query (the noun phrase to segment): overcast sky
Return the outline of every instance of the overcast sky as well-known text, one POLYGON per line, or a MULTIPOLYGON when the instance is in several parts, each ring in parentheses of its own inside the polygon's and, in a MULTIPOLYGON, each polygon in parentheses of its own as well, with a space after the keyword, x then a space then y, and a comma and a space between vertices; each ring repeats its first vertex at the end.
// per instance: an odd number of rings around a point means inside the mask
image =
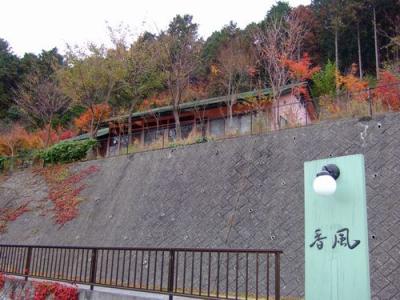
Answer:
MULTIPOLYGON (((106 25, 106 21, 113 27, 118 26, 121 22, 130 27, 135 34, 146 29, 153 32, 166 28, 171 19, 177 14, 193 14, 195 22, 199 24, 200 35, 206 38, 214 31, 219 29, 231 20, 235 21, 242 28, 254 21, 260 21, 276 0, 153 0, 6 0, 1 2, 0 37, 7 40, 16 54, 22 55, 26 52, 38 53, 43 49, 49 50, 54 47, 58 47, 60 51, 64 51, 66 43, 82 45, 88 41, 99 43, 107 43, 108 39, 106 25)), ((309 4, 310 0, 289 0, 290 5, 309 4)))

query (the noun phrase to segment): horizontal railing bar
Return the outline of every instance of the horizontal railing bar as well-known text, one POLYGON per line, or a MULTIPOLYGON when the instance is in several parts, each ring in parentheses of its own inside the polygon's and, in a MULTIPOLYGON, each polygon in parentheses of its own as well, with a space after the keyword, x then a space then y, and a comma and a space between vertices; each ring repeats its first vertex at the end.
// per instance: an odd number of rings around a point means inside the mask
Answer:
POLYGON ((261 263, 259 259, 261 255, 266 259, 267 267, 266 288, 267 292, 265 296, 269 297, 270 276, 269 257, 274 257, 273 282, 276 299, 280 300, 280 256, 284 251, 263 249, 185 248, 105 247, 58 246, 42 245, 17 245, 5 244, 0 246, 1 255, 0 261, 6 263, 0 267, 0 272, 7 274, 33 278, 87 285, 93 290, 94 286, 168 294, 171 300, 173 295, 206 299, 246 299, 254 295, 254 283, 256 287, 255 293, 256 297, 260 296, 259 287, 260 280, 258 274, 261 263), (236 258, 236 266, 229 272, 232 266, 229 262, 229 256, 232 252, 236 258), (18 258, 26 267, 22 273, 16 266, 15 262, 18 258), (132 252, 135 252, 134 274, 131 273, 132 252), (28 253, 26 257, 14 258, 18 251, 22 253, 28 253), (226 280, 225 294, 219 293, 223 288, 219 284, 226 280), (254 259, 256 258, 256 277, 252 276, 254 259), (158 266, 157 252, 162 253, 161 265, 158 266), (191 257, 191 268, 186 262, 188 252, 191 257), (186 273, 191 274, 186 290, 186 273), (236 289, 227 287, 229 282, 234 282, 236 289), (59 258, 53 269, 54 254, 59 258), (130 254, 128 266, 127 264, 126 250, 130 254), (107 252, 107 258, 104 265, 104 256, 107 252), (221 274, 226 274, 226 278, 220 278, 221 274), (133 281, 130 285, 130 279, 133 274, 133 281), (86 251, 86 262, 83 258, 86 251), (221 254, 226 260, 221 260, 221 254), (249 262, 252 266, 249 271, 249 262), (128 274, 124 273, 128 268, 128 274), (84 276, 80 275, 84 270, 84 276), (123 284, 128 280, 127 285, 123 284), (241 274, 245 271, 245 275, 241 274))
POLYGON ((32 248, 43 248, 66 249, 82 249, 113 250, 129 250, 136 251, 134 250, 143 251, 173 251, 184 252, 182 251, 191 252, 215 252, 244 253, 283 253, 283 250, 271 249, 234 249, 214 248, 216 249, 208 248, 157 248, 135 247, 97 247, 65 246, 40 245, 18 245, 4 244, 0 244, 0 247, 9 247, 32 248))

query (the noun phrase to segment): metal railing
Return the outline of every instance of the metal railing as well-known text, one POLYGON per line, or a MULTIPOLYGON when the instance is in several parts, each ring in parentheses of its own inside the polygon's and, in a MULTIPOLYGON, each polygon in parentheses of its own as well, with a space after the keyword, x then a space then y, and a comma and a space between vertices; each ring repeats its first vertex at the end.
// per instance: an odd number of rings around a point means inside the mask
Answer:
POLYGON ((278 250, 248 249, 203 249, 181 248, 130 248, 42 246, 0 245, 0 273, 24 276, 26 280, 30 277, 88 285, 93 289, 94 286, 99 286, 164 294, 168 294, 170 299, 175 295, 199 298, 214 299, 280 299, 280 256, 283 252, 278 250))
MULTIPOLYGON (((210 140, 219 140, 234 137, 252 135, 285 129, 313 125, 325 120, 331 120, 347 118, 371 118, 373 115, 400 111, 400 83, 394 83, 352 92, 341 92, 335 95, 328 95, 316 97, 293 103, 286 103, 280 102, 275 105, 257 108, 253 107, 232 117, 247 116, 249 120, 246 129, 226 126, 230 122, 228 117, 219 119, 224 123, 218 135, 213 134, 209 122, 203 124, 200 120, 181 122, 181 127, 189 126, 201 128, 196 136, 190 134, 177 141, 169 135, 169 131, 175 129, 174 124, 148 127, 138 130, 133 129, 131 139, 125 134, 114 136, 111 144, 109 139, 97 139, 104 149, 104 145, 109 144, 111 151, 104 151, 99 156, 106 157, 175 147, 183 145, 199 143, 210 140), (149 142, 144 137, 151 130, 156 131, 155 137, 149 142), (378 95, 381 89, 389 89, 389 92, 383 92, 383 96, 378 95), (397 89, 390 94, 391 89, 397 89)), ((210 123, 217 119, 209 119, 210 123)))

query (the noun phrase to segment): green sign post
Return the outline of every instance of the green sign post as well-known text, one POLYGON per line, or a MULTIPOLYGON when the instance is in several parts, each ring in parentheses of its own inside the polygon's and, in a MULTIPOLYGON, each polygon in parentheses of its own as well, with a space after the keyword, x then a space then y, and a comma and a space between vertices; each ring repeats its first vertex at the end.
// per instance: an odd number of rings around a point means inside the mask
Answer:
POLYGON ((305 202, 305 300, 370 300, 370 292, 369 259, 365 177, 364 158, 361 154, 306 162, 304 166, 305 202), (340 169, 340 174, 336 181, 336 191, 331 195, 321 195, 314 191, 313 184, 317 174, 321 172, 324 166, 335 164, 340 169))

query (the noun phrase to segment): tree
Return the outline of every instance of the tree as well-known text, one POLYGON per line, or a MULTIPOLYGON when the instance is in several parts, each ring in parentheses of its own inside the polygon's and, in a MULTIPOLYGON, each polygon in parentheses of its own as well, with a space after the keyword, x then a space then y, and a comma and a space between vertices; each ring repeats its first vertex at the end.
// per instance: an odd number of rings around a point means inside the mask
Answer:
POLYGON ((271 87, 273 100, 277 105, 276 123, 277 127, 280 127, 279 113, 279 102, 283 86, 287 84, 290 74, 285 63, 286 60, 293 60, 296 55, 298 47, 301 43, 305 32, 305 28, 298 17, 296 13, 292 13, 280 19, 271 18, 267 23, 267 26, 265 30, 260 30, 255 33, 254 41, 258 51, 258 64, 265 70, 266 76, 265 82, 271 87))
POLYGON ((213 32, 209 38, 206 41, 202 49, 201 57, 204 63, 209 67, 217 61, 217 57, 221 47, 234 37, 237 36, 240 30, 237 26, 237 24, 232 21, 230 23, 224 26, 221 30, 213 32))
POLYGON ((84 113, 74 120, 74 125, 82 131, 87 132, 97 132, 101 124, 104 120, 110 116, 111 108, 106 102, 101 104, 96 104, 86 110, 84 113))
MULTIPOLYGON (((73 49, 70 48, 67 54, 67 62, 68 66, 63 69, 58 73, 59 77, 59 81, 64 92, 72 99, 75 104, 78 104, 89 110, 94 116, 96 105, 110 101, 115 91, 120 88, 118 83, 122 80, 123 74, 121 70, 120 64, 116 64, 115 60, 107 58, 107 49, 103 46, 100 47, 90 44, 88 49, 89 53, 85 53, 82 49, 77 48, 73 49)), ((97 133, 98 127, 94 125, 90 127, 89 133, 91 137, 95 137, 97 133)))
POLYGON ((336 88, 336 79, 337 71, 334 63, 328 61, 324 68, 319 71, 312 76, 312 87, 311 85, 312 96, 317 98, 324 95, 334 95, 336 88))
POLYGON ((233 125, 233 107, 237 100, 237 95, 241 87, 248 76, 248 72, 252 64, 250 55, 246 50, 243 39, 238 35, 231 39, 220 47, 217 59, 217 63, 213 65, 212 71, 213 75, 213 79, 218 81, 222 84, 228 110, 229 122, 229 129, 232 129, 233 125))
POLYGON ((298 45, 297 58, 299 61, 301 58, 303 53, 308 53, 313 62, 317 62, 321 60, 321 54, 322 56, 321 50, 319 47, 319 41, 317 37, 317 29, 319 25, 315 15, 310 6, 301 5, 293 9, 293 13, 296 14, 300 21, 303 25, 305 29, 305 34, 303 39, 301 40, 302 44, 298 45))
POLYGON ((286 59, 284 63, 286 64, 289 70, 289 75, 291 79, 295 82, 303 82, 311 79, 315 73, 319 71, 321 67, 313 67, 312 64, 311 60, 308 54, 304 53, 302 58, 300 60, 296 60, 286 59))
POLYGON ((125 66, 126 70, 123 80, 124 90, 123 88, 124 95, 121 100, 124 108, 127 108, 128 116, 128 135, 129 145, 132 141, 132 113, 145 98, 150 96, 155 92, 161 90, 164 86, 164 78, 157 61, 154 57, 155 41, 154 37, 149 35, 143 34, 136 42, 132 44, 130 48, 126 53, 126 62, 125 66))
POLYGON ((10 108, 13 103, 13 90, 15 90, 20 81, 20 63, 17 56, 13 54, 9 45, 8 42, 0 38, 0 117, 4 118, 8 109, 10 108))
POLYGON ((38 139, 36 135, 30 135, 23 127, 18 124, 14 124, 8 131, 3 132, 0 136, 0 154, 12 157, 17 156, 18 152, 25 149, 36 148, 40 147, 41 143, 41 139, 38 139))
POLYGON ((267 22, 271 19, 281 19, 286 16, 289 15, 292 9, 287 1, 277 1, 270 9, 267 14, 265 18, 266 22, 267 22))
POLYGON ((198 25, 192 22, 192 16, 188 15, 181 16, 177 15, 169 25, 167 32, 161 34, 158 41, 159 49, 158 54, 160 58, 160 64, 162 69, 165 74, 169 92, 172 98, 171 101, 175 123, 176 133, 176 138, 181 140, 181 129, 179 115, 179 106, 182 102, 184 93, 190 82, 190 76, 198 66, 201 45, 197 34, 198 25))
POLYGON ((43 79, 37 74, 31 74, 24 82, 24 83, 19 86, 15 100, 16 104, 26 113, 35 124, 43 123, 48 126, 48 132, 45 144, 46 148, 49 144, 52 124, 55 115, 64 113, 68 108, 71 100, 61 91, 56 82, 50 79, 43 79))

